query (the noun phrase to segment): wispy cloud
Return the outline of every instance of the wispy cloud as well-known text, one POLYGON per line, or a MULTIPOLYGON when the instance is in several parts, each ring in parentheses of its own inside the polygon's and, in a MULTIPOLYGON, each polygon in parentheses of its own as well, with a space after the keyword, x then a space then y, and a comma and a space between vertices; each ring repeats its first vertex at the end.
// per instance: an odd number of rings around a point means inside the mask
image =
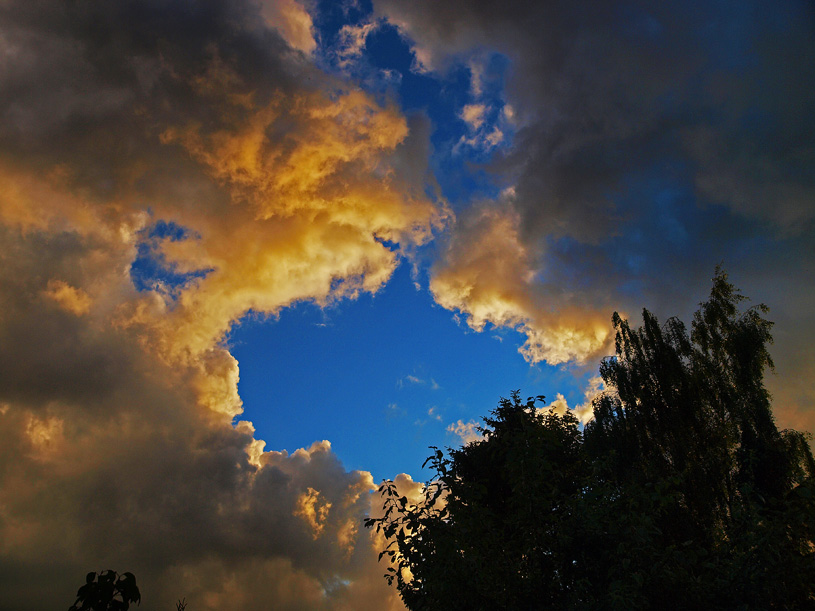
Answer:
POLYGON ((441 387, 432 377, 425 379, 413 374, 408 374, 397 380, 396 384, 397 388, 401 389, 410 386, 425 386, 433 390, 439 390, 441 387))

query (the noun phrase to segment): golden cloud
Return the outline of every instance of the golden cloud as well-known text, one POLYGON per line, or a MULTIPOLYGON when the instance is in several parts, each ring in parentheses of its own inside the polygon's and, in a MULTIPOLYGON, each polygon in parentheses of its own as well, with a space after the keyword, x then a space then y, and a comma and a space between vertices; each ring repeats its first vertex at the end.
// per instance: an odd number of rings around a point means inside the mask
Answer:
MULTIPOLYGON (((243 407, 237 391, 239 365, 223 341, 231 326, 248 312, 271 316, 295 302, 308 299, 322 305, 380 289, 409 249, 428 242, 449 216, 444 205, 429 198, 415 175, 425 161, 410 125, 393 106, 384 106, 360 91, 343 87, 305 65, 304 54, 313 49, 310 18, 298 3, 288 0, 189 12, 184 50, 166 33, 135 41, 136 20, 167 29, 178 16, 159 4, 132 14, 106 2, 90 3, 78 18, 105 24, 116 51, 97 52, 83 29, 67 19, 47 54, 37 40, 48 37, 49 19, 38 7, 13 2, 0 18, 28 70, 0 72, 0 90, 22 96, 10 103, 28 118, 0 131, 0 242, 4 252, 0 275, 0 437, 0 607, 31 610, 67 602, 86 572, 104 565, 134 572, 155 606, 169 606, 183 595, 195 609, 269 606, 284 609, 400 609, 399 597, 382 580, 371 535, 358 529, 374 487, 370 473, 345 470, 326 441, 292 452, 266 450, 250 422, 235 422, 243 407), (137 291, 130 268, 148 241, 155 261, 177 274, 195 274, 176 284, 161 281, 137 291), (289 46, 261 34, 252 10, 281 18, 275 25, 289 46), (183 229, 183 235, 169 240, 150 233, 159 220, 183 229)), ((0 95, 0 113, 10 118, 9 101, 0 95)))
POLYGON ((312 18, 302 5, 295 0, 260 0, 261 13, 268 27, 276 29, 291 47, 307 54, 312 53, 316 47, 316 43, 314 39, 312 18))
POLYGON ((601 353, 609 345, 610 327, 601 314, 570 302, 568 298, 551 291, 546 293, 536 281, 538 256, 530 252, 520 239, 517 215, 510 208, 484 207, 456 228, 450 246, 441 263, 435 265, 430 288, 437 302, 445 308, 466 314, 468 326, 481 332, 487 324, 517 329, 528 337, 518 351, 531 363, 545 361, 552 365, 574 361, 580 363, 601 353))
POLYGON ((584 391, 584 401, 573 408, 570 408, 567 401, 562 393, 557 393, 556 398, 549 406, 541 409, 548 411, 550 410, 559 415, 562 415, 570 410, 576 418, 584 425, 593 418, 593 401, 611 389, 606 387, 600 376, 594 376, 588 381, 588 385, 584 391))
POLYGON ((44 295, 54 301, 62 308, 78 316, 80 316, 88 313, 92 303, 90 298, 84 290, 73 287, 61 280, 51 279, 48 282, 44 295))
POLYGON ((161 139, 168 145, 179 144, 200 162, 210 176, 230 191, 232 203, 227 217, 204 217, 199 214, 176 218, 171 209, 163 213, 184 223, 198 238, 167 243, 163 251, 169 262, 182 270, 209 269, 209 275, 182 290, 171 311, 147 296, 131 313, 130 323, 160 327, 157 338, 165 355, 200 354, 209 349, 247 311, 273 314, 295 301, 307 299, 322 303, 379 289, 395 269, 399 255, 383 244, 383 240, 407 246, 425 243, 444 222, 446 212, 413 187, 401 183, 389 157, 408 136, 407 122, 392 108, 381 108, 361 91, 350 91, 328 96, 314 94, 283 102, 278 100, 251 113, 245 120, 208 134, 195 125, 166 129, 161 139), (278 140, 270 138, 269 133, 283 133, 283 124, 287 130, 278 140))

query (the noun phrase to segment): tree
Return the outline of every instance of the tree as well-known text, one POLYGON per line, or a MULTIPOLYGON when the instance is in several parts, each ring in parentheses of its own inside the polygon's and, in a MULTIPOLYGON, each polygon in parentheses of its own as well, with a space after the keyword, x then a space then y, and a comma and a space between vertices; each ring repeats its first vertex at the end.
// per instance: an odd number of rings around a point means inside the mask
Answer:
POLYGON ((76 602, 70 607, 68 611, 126 611, 132 603, 140 604, 140 594, 135 577, 132 573, 126 572, 120 575, 111 569, 99 573, 91 572, 86 575, 86 584, 79 588, 76 602))
POLYGON ((762 376, 772 363, 768 350, 771 326, 763 304, 740 312, 742 297, 717 268, 710 297, 695 314, 690 334, 677 318, 662 325, 645 309, 642 328, 634 330, 615 312, 616 355, 604 360, 599 369, 608 390, 594 401, 595 418, 581 431, 575 418, 538 409, 532 397, 523 402, 516 391, 485 419, 484 439, 445 453, 437 449, 428 460, 435 473, 420 503, 411 505, 391 481, 382 484, 384 516, 365 521, 387 537, 388 574, 409 609, 754 609, 815 608, 815 558, 812 529, 815 516, 814 462, 806 437, 797 431, 777 431, 762 376))

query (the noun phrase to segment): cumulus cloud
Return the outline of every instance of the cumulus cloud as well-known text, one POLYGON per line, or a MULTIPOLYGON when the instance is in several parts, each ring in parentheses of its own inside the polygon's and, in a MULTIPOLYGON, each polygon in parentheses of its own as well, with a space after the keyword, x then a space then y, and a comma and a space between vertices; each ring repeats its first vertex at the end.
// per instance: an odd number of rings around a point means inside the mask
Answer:
POLYGON ((537 283, 537 256, 521 242, 517 214, 510 208, 484 207, 461 219, 443 259, 435 265, 429 286, 437 302, 446 308, 464 313, 468 326, 480 332, 489 324, 516 328, 528 338, 518 351, 531 363, 543 361, 553 364, 585 360, 607 349, 611 329, 602 314, 585 309, 578 303, 569 303, 568 297, 552 293, 553 288, 537 283))
POLYGON ((270 315, 299 300, 323 304, 380 289, 404 253, 428 241, 448 216, 442 204, 428 198, 424 185, 426 134, 394 109, 315 70, 306 57, 315 49, 311 18, 298 2, 285 2, 201 2, 188 6, 153 2, 89 3, 6 2, 0 12, 0 243, 0 404, 0 607, 25 610, 64 605, 87 571, 111 567, 136 573, 150 606, 167 607, 183 595, 195 609, 269 606, 284 609, 398 609, 402 605, 381 578, 371 533, 358 529, 374 488, 370 473, 345 470, 326 441, 292 452, 266 451, 250 423, 240 422, 239 365, 222 341, 231 326, 248 311, 270 315))
MULTIPOLYGON (((0 12, 0 408, 0 607, 24 610, 61 606, 89 570, 111 567, 136 573, 150 606, 168 608, 183 595, 194 609, 256 608, 377 610, 402 608, 376 563, 377 537, 358 528, 362 516, 377 507, 370 473, 345 470, 327 441, 289 452, 269 450, 240 416, 239 365, 223 341, 232 325, 249 311, 272 317, 298 300, 324 305, 381 288, 400 261, 450 223, 451 214, 427 187, 431 126, 425 117, 406 118, 392 105, 321 72, 313 64, 316 45, 313 17, 297 0, 166 2, 8 0, 0 12)), ((812 238, 813 154, 811 24, 806 9, 791 1, 776 5, 777 29, 741 10, 739 27, 731 27, 733 15, 719 8, 675 5, 644 10, 613 4, 586 11, 574 3, 418 2, 377 1, 371 24, 385 18, 413 41, 417 69, 442 71, 457 62, 470 67, 472 98, 463 114, 482 144, 499 147, 511 122, 514 148, 497 154, 492 167, 505 195, 461 212, 431 271, 430 288, 439 304, 462 314, 471 328, 514 327, 527 337, 520 351, 531 362, 588 362, 607 351, 609 304, 640 307, 645 293, 658 305, 691 306, 688 287, 703 285, 714 263, 739 252, 755 266, 729 271, 749 295, 779 307, 778 344, 792 347, 772 390, 796 425, 811 419, 799 406, 811 399, 811 297, 812 238), (504 108, 485 107, 483 60, 487 47, 511 60, 504 108), (730 63, 730 44, 752 49, 748 66, 730 63)), ((373 27, 362 25, 341 35, 346 60, 357 57, 373 27)), ((422 485, 400 475, 399 488, 418 498, 422 485)), ((449 432, 465 438, 474 424, 460 421, 449 432)))

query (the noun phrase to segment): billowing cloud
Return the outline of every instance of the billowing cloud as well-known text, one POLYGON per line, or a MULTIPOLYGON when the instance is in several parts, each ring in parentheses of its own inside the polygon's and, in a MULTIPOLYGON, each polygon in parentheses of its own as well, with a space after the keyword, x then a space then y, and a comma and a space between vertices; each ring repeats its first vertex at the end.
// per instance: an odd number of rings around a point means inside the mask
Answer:
POLYGON ((401 603, 382 581, 370 533, 359 528, 374 486, 369 472, 346 471, 326 441, 292 452, 265 450, 249 422, 234 422, 243 409, 237 390, 240 367, 223 342, 231 326, 248 312, 269 316, 302 299, 324 304, 380 289, 405 253, 429 240, 445 221, 446 209, 425 194, 422 138, 396 109, 315 70, 305 57, 315 49, 310 16, 297 2, 99 3, 56 6, 48 2, 6 2, 0 10, 0 244, 0 430, 0 607, 25 610, 67 605, 86 572, 110 567, 137 574, 146 605, 169 608, 182 595, 196 609, 273 606, 283 609, 400 609, 401 603))
MULTIPOLYGON (((737 284, 778 311, 779 375, 770 382, 786 419, 799 427, 811 422, 811 405, 812 281, 813 165, 811 9, 791 0, 774 5, 773 19, 758 19, 750 2, 735 15, 720 6, 672 4, 646 10, 635 2, 586 7, 569 2, 376 2, 376 12, 338 34, 341 64, 360 57, 373 30, 388 21, 413 42, 415 69, 443 73, 457 63, 470 71, 469 94, 450 111, 471 126, 464 144, 487 156, 499 198, 479 193, 479 203, 451 214, 429 186, 430 114, 406 118, 380 89, 378 97, 321 71, 313 5, 290 0, 202 0, 196 3, 12 0, 0 3, 0 436, 0 607, 24 610, 65 606, 86 572, 110 567, 137 573, 146 605, 167 608, 184 596, 194 609, 244 608, 386 610, 402 608, 375 559, 382 541, 360 527, 362 516, 378 506, 370 473, 345 469, 326 440, 293 451, 266 448, 249 422, 240 421, 239 366, 225 341, 232 326, 245 315, 273 316, 303 300, 323 306, 382 288, 399 264, 450 225, 430 272, 430 289, 439 304, 460 314, 471 328, 513 327, 526 336, 521 352, 529 362, 588 363, 609 351, 609 312, 647 306, 663 314, 687 314, 716 262, 723 260, 737 284), (491 98, 487 61, 493 54, 507 58, 506 89, 491 98)), ((396 485, 416 499, 423 486, 402 475, 396 485)), ((449 432, 465 437, 474 423, 458 421, 449 432)))
POLYGON ((481 332, 487 324, 517 328, 528 337, 519 351, 532 363, 543 361, 553 364, 575 361, 581 362, 606 350, 611 328, 602 314, 585 309, 578 303, 570 303, 568 296, 558 295, 538 281, 537 255, 521 242, 517 214, 510 208, 485 207, 461 220, 444 258, 436 265, 431 279, 430 288, 437 302, 446 308, 464 313, 469 327, 481 332))

